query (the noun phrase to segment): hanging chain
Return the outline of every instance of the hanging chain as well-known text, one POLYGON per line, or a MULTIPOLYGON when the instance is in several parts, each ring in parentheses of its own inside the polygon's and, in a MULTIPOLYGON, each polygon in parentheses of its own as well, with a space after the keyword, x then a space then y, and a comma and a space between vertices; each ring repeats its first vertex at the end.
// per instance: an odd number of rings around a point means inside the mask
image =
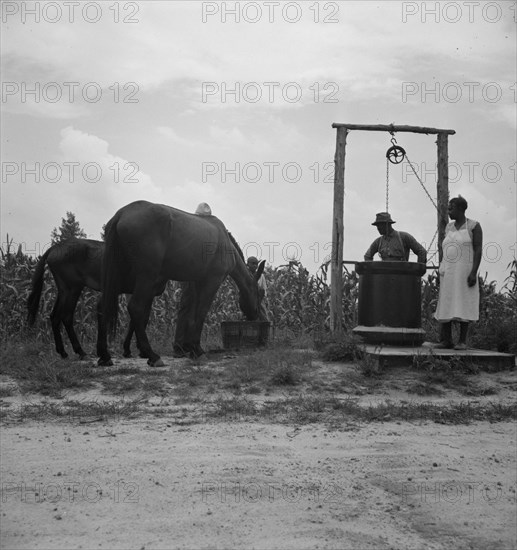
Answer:
MULTIPOLYGON (((390 164, 388 156, 386 156, 386 196, 385 200, 386 206, 385 212, 389 212, 389 166, 390 164)), ((394 132, 390 132, 391 137, 391 141, 392 145, 395 145, 396 143, 394 132)))
MULTIPOLYGON (((389 213, 389 173, 390 157, 388 153, 387 152, 386 159, 386 198, 385 203, 386 201, 386 207, 385 211, 389 213)), ((396 148, 397 144, 394 132, 390 131, 392 147, 391 149, 396 148)))
POLYGON ((388 159, 386 159, 386 212, 389 212, 389 164, 390 164, 388 159))

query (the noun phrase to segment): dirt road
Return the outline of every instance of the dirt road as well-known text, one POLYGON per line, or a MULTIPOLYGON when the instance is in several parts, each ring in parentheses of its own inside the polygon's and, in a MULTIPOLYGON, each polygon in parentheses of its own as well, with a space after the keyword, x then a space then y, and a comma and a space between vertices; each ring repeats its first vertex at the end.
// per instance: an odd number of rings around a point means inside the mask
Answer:
POLYGON ((161 417, 98 423, 29 422, 2 427, 2 484, 1 547, 5 549, 163 549, 167 548, 348 549, 508 549, 516 547, 516 432, 514 424, 477 422, 466 426, 441 425, 432 422, 364 424, 329 430, 320 424, 293 426, 240 421, 179 425, 161 417))

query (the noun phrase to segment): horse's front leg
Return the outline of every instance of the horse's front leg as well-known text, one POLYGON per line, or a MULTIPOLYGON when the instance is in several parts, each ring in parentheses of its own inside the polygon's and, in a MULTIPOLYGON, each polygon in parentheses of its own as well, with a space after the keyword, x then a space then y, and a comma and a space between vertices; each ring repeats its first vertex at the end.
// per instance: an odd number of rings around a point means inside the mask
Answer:
POLYGON ((155 367, 165 366, 159 355, 154 352, 151 347, 146 334, 146 330, 154 297, 153 286, 144 280, 140 280, 136 285, 133 293, 128 305, 128 309, 132 324, 133 324, 137 342, 141 357, 147 357, 149 365, 155 367))
MULTIPOLYGON (((125 338, 123 344, 123 357, 128 358, 132 358, 131 349, 131 343, 134 332, 135 334, 134 328, 134 324, 130 319, 128 330, 125 338)), ((139 352, 139 357, 144 358, 149 358, 143 354, 137 340, 136 345, 139 352)))
POLYGON ((130 319, 128 330, 125 338, 123 344, 123 357, 128 358, 132 357, 131 352, 131 342, 134 332, 134 326, 132 321, 130 319))
POLYGON ((197 296, 195 313, 194 313, 192 329, 188 337, 190 351, 190 355, 193 359, 199 357, 205 353, 200 342, 205 319, 209 311, 216 294, 223 280, 216 280, 211 282, 207 281, 196 283, 197 296))
POLYGON ((173 353, 175 357, 185 357, 190 355, 190 348, 189 335, 193 333, 197 298, 197 290, 194 282, 187 282, 182 284, 182 292, 177 316, 174 340, 173 349, 173 353))

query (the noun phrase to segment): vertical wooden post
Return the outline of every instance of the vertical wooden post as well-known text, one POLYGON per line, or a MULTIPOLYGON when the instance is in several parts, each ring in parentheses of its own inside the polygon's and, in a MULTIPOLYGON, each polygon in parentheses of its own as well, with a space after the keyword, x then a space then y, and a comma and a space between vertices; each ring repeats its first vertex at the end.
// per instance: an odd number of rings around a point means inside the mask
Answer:
POLYGON ((346 142, 348 131, 345 127, 337 127, 336 148, 334 160, 334 191, 332 237, 331 278, 330 317, 330 329, 332 333, 341 333, 343 328, 342 321, 342 267, 344 238, 343 231, 344 223, 343 219, 344 213, 344 176, 345 164, 346 142))
POLYGON ((448 134, 439 131, 437 138, 437 172, 438 176, 437 181, 437 196, 438 218, 437 222, 438 232, 438 246, 440 254, 440 262, 442 258, 442 244, 445 234, 445 228, 448 222, 449 183, 448 166, 448 134))

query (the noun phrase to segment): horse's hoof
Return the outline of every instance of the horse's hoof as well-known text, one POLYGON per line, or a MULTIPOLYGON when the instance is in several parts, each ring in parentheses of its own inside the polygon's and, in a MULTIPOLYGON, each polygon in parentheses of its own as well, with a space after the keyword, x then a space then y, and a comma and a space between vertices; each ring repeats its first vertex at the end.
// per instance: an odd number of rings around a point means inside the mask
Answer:
POLYGON ((181 346, 182 345, 175 345, 173 348, 172 356, 175 358, 181 358, 188 357, 189 355, 189 351, 181 346))
POLYGON ((159 358, 154 362, 150 359, 149 358, 147 362, 150 367, 164 367, 165 365, 165 364, 161 358, 159 358))
POLYGON ((64 352, 63 352, 58 355, 60 355, 62 359, 67 359, 68 357, 68 353, 64 352))
POLYGON ((113 366, 113 362, 111 359, 105 360, 99 359, 97 363, 97 366, 102 367, 113 366))
POLYGON ((190 351, 189 356, 192 359, 198 359, 204 356, 205 354, 204 350, 199 346, 198 347, 190 351))
POLYGON ((126 358, 131 358, 132 356, 131 352, 130 351, 128 352, 123 352, 123 357, 126 358))
POLYGON ((82 360, 80 361, 87 359, 87 354, 85 353, 80 353, 82 354, 78 354, 79 360, 82 360))

